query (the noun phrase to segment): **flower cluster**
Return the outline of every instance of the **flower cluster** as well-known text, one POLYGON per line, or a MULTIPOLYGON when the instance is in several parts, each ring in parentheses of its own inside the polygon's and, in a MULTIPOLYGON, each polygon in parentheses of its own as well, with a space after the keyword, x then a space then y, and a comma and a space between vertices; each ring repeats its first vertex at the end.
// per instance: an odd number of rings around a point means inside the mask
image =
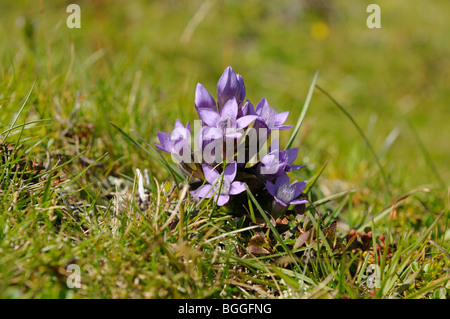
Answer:
POLYGON ((231 67, 227 67, 217 83, 217 102, 201 83, 197 84, 195 92, 195 108, 201 121, 194 121, 194 127, 197 131, 192 134, 190 122, 184 126, 178 119, 171 133, 157 132, 160 144, 155 146, 160 150, 171 154, 180 169, 189 179, 192 194, 196 200, 213 198, 217 205, 226 207, 235 212, 241 210, 246 202, 246 185, 264 209, 274 216, 280 216, 287 211, 289 205, 304 205, 307 201, 299 198, 307 182, 290 183, 287 173, 305 166, 293 164, 298 154, 297 147, 281 151, 278 140, 278 132, 293 127, 284 124, 290 112, 278 113, 270 107, 266 99, 262 98, 255 106, 246 98, 246 90, 243 79, 240 75, 235 73, 231 67), (196 147, 192 147, 191 136, 195 137, 196 147))

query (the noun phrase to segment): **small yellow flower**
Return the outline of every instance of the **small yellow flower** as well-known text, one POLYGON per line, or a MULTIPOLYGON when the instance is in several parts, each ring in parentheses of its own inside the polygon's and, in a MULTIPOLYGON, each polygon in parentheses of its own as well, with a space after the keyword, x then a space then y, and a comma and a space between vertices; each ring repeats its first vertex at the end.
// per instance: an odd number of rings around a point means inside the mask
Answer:
POLYGON ((317 21, 319 22, 315 22, 311 27, 311 35, 315 38, 319 40, 325 39, 328 36, 329 32, 329 28, 327 24, 321 21, 317 21))

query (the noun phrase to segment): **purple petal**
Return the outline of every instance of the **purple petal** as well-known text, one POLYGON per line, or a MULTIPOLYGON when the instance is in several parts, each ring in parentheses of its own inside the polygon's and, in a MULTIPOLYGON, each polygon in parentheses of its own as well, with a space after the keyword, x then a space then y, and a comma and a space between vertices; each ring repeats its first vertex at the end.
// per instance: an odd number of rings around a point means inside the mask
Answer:
POLYGON ((264 165, 268 165, 272 164, 275 159, 275 155, 273 153, 269 153, 267 154, 261 159, 261 163, 264 165))
POLYGON ((249 102, 247 99, 247 103, 246 101, 242 106, 240 106, 238 111, 238 115, 237 117, 239 118, 246 115, 250 115, 248 113, 249 102))
POLYGON ((202 166, 205 178, 210 184, 214 184, 219 177, 220 179, 220 174, 212 167, 208 165, 204 164, 202 166))
POLYGON ((228 138, 232 139, 236 139, 240 138, 243 134, 241 132, 231 129, 227 129, 227 133, 224 134, 225 137, 228 138))
POLYGON ((276 197, 274 196, 275 201, 283 206, 286 206, 284 207, 289 206, 287 205, 289 204, 285 203, 276 197))
POLYGON ((155 144, 155 147, 160 150, 165 152, 169 153, 171 152, 167 150, 162 147, 161 145, 155 144))
POLYGON ((257 115, 255 111, 254 107, 250 101, 248 100, 247 100, 244 105, 240 108, 238 113, 238 117, 240 117, 248 115, 257 115))
POLYGON ((269 132, 270 130, 270 129, 266 122, 261 118, 257 118, 255 121, 255 123, 253 127, 256 129, 263 128, 268 130, 269 132))
POLYGON ((196 88, 195 95, 195 106, 197 110, 198 112, 198 110, 203 108, 210 109, 213 111, 217 111, 217 108, 216 103, 214 99, 210 94, 203 86, 202 84, 198 83, 196 88))
POLYGON ((234 181, 236 182, 231 183, 229 194, 232 195, 240 194, 246 190, 245 185, 243 182, 234 181))
POLYGON ((239 83, 235 73, 233 69, 229 65, 225 70, 218 82, 217 87, 217 95, 219 106, 223 106, 230 98, 235 97, 238 92, 239 88, 239 83))
POLYGON ((298 148, 293 148, 285 150, 288 159, 287 164, 292 164, 295 159, 297 158, 298 154, 298 148))
POLYGON ((275 127, 272 129, 277 129, 281 131, 281 130, 285 130, 293 128, 293 125, 282 125, 280 126, 275 127))
POLYGON ((223 137, 223 132, 217 128, 215 127, 209 127, 203 131, 203 139, 206 140, 213 140, 218 139, 223 137))
POLYGON ((298 205, 308 203, 308 202, 309 201, 300 199, 296 199, 290 202, 290 204, 294 205, 298 205))
POLYGON ((275 177, 280 175, 284 173, 284 169, 286 165, 286 159, 282 158, 280 158, 280 152, 277 151, 279 150, 275 150, 270 153, 266 155, 261 159, 261 163, 262 165, 260 168, 260 173, 264 175, 269 175, 264 177, 272 179, 275 177))
POLYGON ((239 88, 237 96, 237 101, 239 105, 244 101, 246 93, 246 91, 243 79, 241 75, 237 74, 236 76, 239 86, 239 88))
POLYGON ((287 165, 287 167, 285 168, 290 169, 286 171, 289 171, 296 170, 306 167, 306 165, 287 165))
POLYGON ((235 175, 236 177, 237 169, 237 164, 236 162, 232 162, 234 163, 227 164, 224 170, 224 175, 226 179, 230 182, 234 181, 235 175))
POLYGON ((278 113, 275 117, 275 125, 278 126, 282 125, 286 120, 289 114, 289 111, 284 111, 286 112, 278 113))
POLYGON ((200 118, 206 125, 211 126, 216 126, 219 120, 220 120, 220 116, 216 111, 206 108, 201 108, 197 110, 200 118))
POLYGON ((277 178, 275 182, 276 189, 280 188, 283 185, 289 185, 290 183, 288 175, 285 172, 284 174, 278 177, 277 178))
POLYGON ((296 182, 289 187, 294 188, 295 192, 295 194, 294 198, 297 197, 303 192, 304 188, 305 187, 307 182, 305 181, 301 181, 303 182, 296 182))
POLYGON ((207 164, 210 165, 214 166, 222 160, 223 141, 222 137, 218 139, 210 140, 204 140, 202 146, 201 152, 202 156, 202 161, 207 164))
POLYGON ((214 192, 213 188, 212 190, 212 185, 207 184, 200 186, 197 190, 193 191, 195 192, 195 196, 199 198, 209 198, 213 196, 214 192))
POLYGON ((248 111, 248 114, 246 115, 257 115, 256 111, 255 113, 255 108, 251 102, 249 101, 247 101, 248 105, 247 107, 248 111))
POLYGON ((181 122, 177 119, 174 126, 174 129, 181 129, 179 128, 183 129, 185 128, 181 122))
POLYGON ((185 140, 185 141, 189 140, 190 134, 190 132, 183 126, 179 127, 177 124, 176 126, 172 132, 171 135, 171 140, 174 141, 178 141, 185 140))
POLYGON ((157 134, 158 137, 161 145, 155 145, 156 147, 162 151, 170 153, 173 146, 173 142, 171 140, 171 135, 168 135, 170 134, 164 132, 158 131, 157 134))
POLYGON ((209 129, 209 127, 205 126, 201 128, 196 138, 196 140, 198 147, 199 150, 203 150, 205 143, 202 141, 205 139, 204 134, 207 129, 209 129))
POLYGON ((225 104, 224 104, 220 114, 221 118, 230 117, 230 118, 235 120, 237 118, 238 110, 238 105, 235 97, 230 98, 232 99, 227 100, 225 104))
POLYGON ((277 189, 275 185, 271 182, 270 181, 266 181, 265 185, 270 195, 272 195, 274 198, 276 195, 276 193, 277 189))
POLYGON ((217 127, 204 126, 201 130, 202 139, 205 141, 215 140, 216 139, 222 137, 223 134, 221 130, 220 131, 217 127))
POLYGON ((278 138, 274 137, 276 138, 273 138, 271 144, 269 148, 271 152, 278 151, 280 151, 280 152, 280 154, 281 154, 286 151, 281 151, 280 150, 280 144, 278 138))
POLYGON ((219 206, 223 206, 224 205, 229 201, 230 197, 229 195, 224 195, 222 194, 218 196, 216 194, 215 199, 217 201, 217 205, 219 206))
POLYGON ((258 103, 255 108, 255 112, 260 116, 270 108, 268 103, 265 97, 264 96, 258 103))
POLYGON ((245 128, 247 127, 259 117, 255 115, 246 115, 248 116, 244 116, 238 119, 237 119, 236 123, 238 128, 245 128))

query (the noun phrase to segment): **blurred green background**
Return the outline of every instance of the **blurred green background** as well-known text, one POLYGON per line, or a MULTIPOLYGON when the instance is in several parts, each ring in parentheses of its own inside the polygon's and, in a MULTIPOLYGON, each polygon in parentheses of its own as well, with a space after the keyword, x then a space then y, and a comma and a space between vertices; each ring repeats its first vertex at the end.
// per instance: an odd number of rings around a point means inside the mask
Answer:
MULTIPOLYGON (((197 118, 193 105, 195 86, 200 81, 214 96, 217 81, 226 66, 230 65, 244 77, 248 98, 255 104, 264 96, 277 111, 290 110, 289 124, 295 124, 315 72, 320 71, 318 83, 341 103, 359 124, 377 151, 395 189, 394 197, 422 184, 450 184, 449 88, 450 70, 450 40, 449 1, 381 0, 375 2, 381 6, 381 29, 368 29, 366 7, 375 1, 344 0, 250 1, 98 1, 1 1, 0 6, 0 64, 0 117, 2 127, 7 125, 34 83, 29 118, 67 118, 72 110, 76 96, 82 96, 80 115, 84 122, 95 124, 97 141, 90 153, 91 158, 108 151, 110 159, 120 167, 129 168, 146 161, 121 139, 108 122, 113 122, 126 130, 133 129, 151 143, 156 143, 156 130, 171 131, 175 118, 187 123, 197 118), (69 29, 66 25, 67 7, 72 2, 81 7, 81 29, 69 29), (438 172, 436 177, 408 122, 414 127, 438 172), (390 148, 385 148, 390 133, 396 138, 390 148)), ((300 163, 306 163, 313 171, 329 160, 323 179, 337 179, 356 186, 363 182, 373 188, 381 186, 370 181, 380 179, 374 160, 354 126, 322 93, 316 89, 307 115, 294 146, 300 147, 300 163)), ((154 172, 164 177, 157 167, 153 167, 154 172)), ((290 133, 282 133, 285 143, 290 133)))

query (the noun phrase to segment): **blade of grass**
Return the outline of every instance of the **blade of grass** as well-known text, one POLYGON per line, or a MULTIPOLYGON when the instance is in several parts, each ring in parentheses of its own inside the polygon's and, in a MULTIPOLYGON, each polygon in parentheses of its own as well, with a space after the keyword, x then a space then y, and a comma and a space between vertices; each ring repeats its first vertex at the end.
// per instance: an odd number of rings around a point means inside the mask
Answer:
MULTIPOLYGON (((28 126, 34 124, 44 122, 50 122, 55 120, 53 119, 40 119, 42 120, 37 120, 31 121, 13 126, 6 130, 0 133, 0 135, 3 135, 22 127, 28 126)), ((39 126, 39 127, 43 127, 46 125, 41 125, 43 126, 39 126)))
POLYGON ((13 128, 18 120, 24 109, 30 97, 35 85, 35 82, 34 82, 21 107, 19 111, 13 121, 10 127, 10 129, 4 137, 2 141, 2 143, 4 143, 8 137, 11 131, 11 128, 13 128))
POLYGON ((293 142, 299 131, 303 121, 305 117, 310 104, 316 83, 319 73, 318 71, 317 71, 310 86, 307 96, 300 115, 295 126, 292 134, 287 144, 286 149, 288 149, 292 146, 293 142))
POLYGON ((230 235, 242 232, 253 229, 257 228, 261 228, 260 227, 259 225, 253 225, 255 226, 250 226, 243 228, 238 229, 225 233, 222 234, 204 241, 204 243, 209 243, 216 240, 226 237, 227 237, 230 235))
POLYGON ((321 175, 326 167, 328 163, 328 161, 327 160, 315 176, 307 182, 303 191, 303 193, 307 194, 312 187, 314 186, 318 179, 321 175))
POLYGON ((331 201, 346 195, 356 192, 356 189, 353 189, 349 190, 331 195, 327 197, 325 197, 314 202, 313 203, 314 206, 316 207, 327 203, 331 201))
POLYGON ((433 289, 439 286, 444 285, 450 280, 450 275, 446 275, 448 276, 443 277, 432 282, 426 286, 419 290, 407 296, 406 299, 418 299, 422 297, 428 292, 433 289))

